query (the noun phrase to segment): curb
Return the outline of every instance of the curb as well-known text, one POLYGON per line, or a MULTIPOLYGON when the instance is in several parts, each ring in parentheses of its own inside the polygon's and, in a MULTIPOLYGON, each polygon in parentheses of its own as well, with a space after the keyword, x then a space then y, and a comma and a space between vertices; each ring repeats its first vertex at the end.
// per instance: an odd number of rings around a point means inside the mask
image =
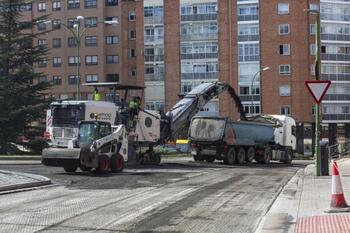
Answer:
POLYGON ((16 175, 29 178, 30 179, 35 180, 32 182, 21 183, 9 185, 1 187, 0 188, 0 192, 2 192, 13 191, 18 189, 22 189, 40 186, 49 185, 51 184, 51 179, 48 178, 43 176, 32 174, 25 173, 13 172, 8 171, 0 170, 0 173, 7 175, 16 175))
POLYGON ((259 224, 257 229, 255 233, 294 233, 296 225, 297 218, 301 197, 303 181, 304 169, 299 169, 296 173, 288 182, 282 189, 282 191, 278 193, 277 197, 273 201, 269 210, 265 214, 259 224))

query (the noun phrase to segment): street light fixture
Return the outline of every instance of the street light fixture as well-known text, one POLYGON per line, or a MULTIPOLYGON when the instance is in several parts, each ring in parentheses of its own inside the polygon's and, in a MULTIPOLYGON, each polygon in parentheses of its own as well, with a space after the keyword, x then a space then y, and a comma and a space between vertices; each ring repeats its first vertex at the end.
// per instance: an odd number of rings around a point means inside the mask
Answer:
MULTIPOLYGON (((74 36, 77 48, 77 63, 76 70, 77 70, 76 77, 77 75, 76 81, 77 89, 76 100, 80 100, 80 69, 81 63, 80 54, 81 40, 87 29, 92 27, 86 26, 83 29, 81 26, 81 20, 84 20, 84 16, 77 16, 76 19, 77 22, 72 26, 77 30, 72 30, 72 28, 65 24, 61 22, 60 25, 61 25, 68 29, 73 35, 74 36)), ((119 24, 119 20, 113 20, 109 21, 100 21, 95 24, 103 23, 109 25, 115 25, 119 24)), ((43 23, 47 24, 53 22, 51 21, 41 21, 37 23, 43 23)))
MULTIPOLYGON (((250 88, 251 98, 251 105, 253 108, 254 110, 253 101, 253 84, 258 74, 259 74, 264 71, 270 70, 270 67, 265 67, 255 73, 252 80, 250 88)), ((259 96, 261 92, 261 87, 260 89, 259 96)), ((260 82, 261 84, 261 81, 260 82)))
MULTIPOLYGON (((303 11, 306 11, 311 14, 315 14, 316 18, 316 67, 315 65, 316 80, 320 80, 321 70, 321 37, 320 14, 319 10, 306 9, 303 11)), ((321 125, 320 107, 320 103, 316 103, 316 107, 315 112, 316 110, 315 119, 316 130, 315 135, 315 146, 316 168, 316 176, 320 176, 321 174, 321 155, 320 142, 321 134, 320 127, 321 129, 320 123, 321 125)))

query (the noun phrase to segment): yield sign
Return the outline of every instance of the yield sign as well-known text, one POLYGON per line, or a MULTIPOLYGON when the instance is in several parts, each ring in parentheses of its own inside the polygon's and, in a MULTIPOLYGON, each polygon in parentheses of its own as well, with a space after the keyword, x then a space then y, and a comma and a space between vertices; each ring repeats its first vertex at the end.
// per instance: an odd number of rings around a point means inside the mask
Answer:
POLYGON ((316 103, 320 103, 322 100, 328 89, 331 84, 331 81, 323 81, 317 80, 315 81, 306 81, 305 84, 314 99, 316 103))

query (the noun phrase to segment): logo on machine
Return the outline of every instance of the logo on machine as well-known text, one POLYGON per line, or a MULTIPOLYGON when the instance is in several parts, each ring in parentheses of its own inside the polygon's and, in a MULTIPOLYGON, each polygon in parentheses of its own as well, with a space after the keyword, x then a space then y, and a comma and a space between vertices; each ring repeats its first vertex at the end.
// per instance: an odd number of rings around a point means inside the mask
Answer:
POLYGON ((111 120, 112 116, 112 114, 110 113, 91 113, 90 116, 91 119, 104 120, 111 120))

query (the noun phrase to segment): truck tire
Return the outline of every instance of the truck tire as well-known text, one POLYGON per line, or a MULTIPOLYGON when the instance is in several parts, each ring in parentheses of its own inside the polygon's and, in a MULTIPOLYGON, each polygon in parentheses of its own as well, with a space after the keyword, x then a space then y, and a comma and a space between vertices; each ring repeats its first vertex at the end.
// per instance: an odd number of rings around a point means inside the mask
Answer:
POLYGON ((82 171, 86 172, 91 171, 91 168, 89 167, 83 166, 85 165, 80 164, 79 167, 82 171))
POLYGON ((266 164, 270 163, 270 162, 272 155, 272 151, 270 147, 266 147, 264 151, 264 153, 263 157, 261 161, 262 163, 266 164))
POLYGON ((246 162, 248 163, 252 163, 255 157, 255 151, 254 147, 249 147, 246 154, 246 162))
POLYGON ((291 164, 293 158, 293 154, 292 150, 288 148, 289 149, 286 149, 285 153, 285 157, 283 162, 286 164, 291 164))
POLYGON ((215 161, 215 157, 213 156, 209 156, 205 158, 205 161, 209 163, 213 163, 215 161))
POLYGON ((75 166, 66 166, 68 167, 64 167, 64 171, 66 172, 70 172, 71 173, 76 171, 77 169, 77 167, 75 166))
POLYGON ((245 161, 246 157, 246 153, 244 148, 242 147, 241 146, 238 150, 236 158, 237 163, 239 164, 243 164, 245 161))
POLYGON ((112 173, 121 173, 123 170, 125 165, 124 163, 124 159, 120 154, 116 154, 112 156, 110 162, 110 168, 112 173))
POLYGON ((97 172, 101 174, 107 174, 110 168, 110 160, 107 155, 101 155, 100 157, 99 155, 98 161, 98 165, 97 172))
POLYGON ((224 163, 227 164, 231 165, 234 164, 234 163, 236 159, 236 153, 234 148, 230 148, 228 152, 227 153, 226 157, 224 159, 224 163))

